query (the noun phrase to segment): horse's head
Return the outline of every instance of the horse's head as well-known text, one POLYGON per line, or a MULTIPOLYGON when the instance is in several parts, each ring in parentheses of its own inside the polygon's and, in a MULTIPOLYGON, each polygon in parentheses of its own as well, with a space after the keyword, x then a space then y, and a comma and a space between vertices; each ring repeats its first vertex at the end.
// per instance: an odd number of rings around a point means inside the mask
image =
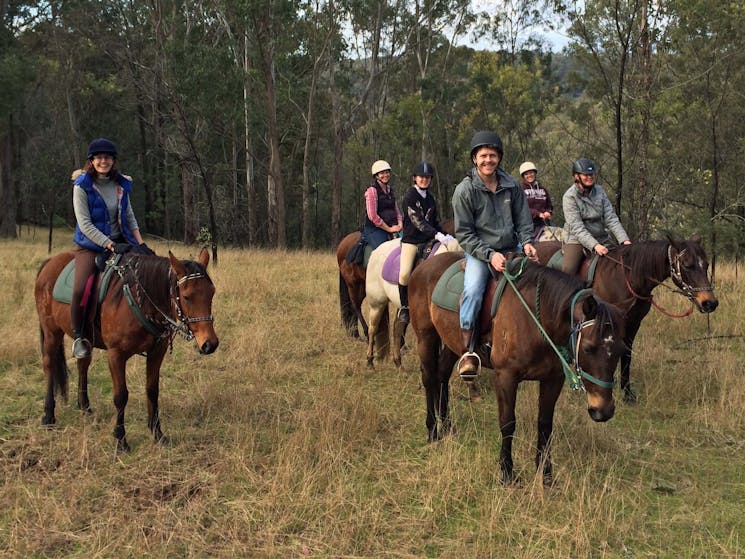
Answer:
POLYGON ((679 240, 669 239, 668 256, 671 278, 676 285, 696 306, 701 313, 712 313, 718 306, 718 301, 713 292, 713 288, 708 277, 708 260, 699 235, 695 235, 691 240, 679 240))
POLYGON ((616 409, 612 392, 615 369, 624 348, 623 342, 625 321, 622 312, 613 306, 598 300, 593 293, 573 309, 573 320, 576 325, 576 339, 573 345, 575 353, 574 360, 587 394, 589 415, 594 421, 603 422, 612 418, 616 409))
POLYGON ((182 324, 186 325, 195 338, 200 353, 211 354, 218 348, 219 341, 213 327, 212 304, 215 288, 206 270, 209 260, 209 252, 203 247, 197 262, 188 261, 184 262, 180 261, 169 251, 169 255, 171 270, 176 279, 175 296, 172 301, 176 315, 182 324))

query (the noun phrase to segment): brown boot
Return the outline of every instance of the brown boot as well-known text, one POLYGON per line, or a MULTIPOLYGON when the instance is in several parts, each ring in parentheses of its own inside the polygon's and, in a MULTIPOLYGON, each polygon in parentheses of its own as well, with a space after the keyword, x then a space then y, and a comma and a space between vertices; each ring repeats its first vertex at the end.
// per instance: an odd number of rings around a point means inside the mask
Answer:
POLYGON ((462 356, 458 362, 458 373, 462 380, 470 382, 476 380, 481 365, 479 356, 470 350, 471 341, 473 333, 473 330, 467 329, 461 329, 461 333, 464 347, 462 356))

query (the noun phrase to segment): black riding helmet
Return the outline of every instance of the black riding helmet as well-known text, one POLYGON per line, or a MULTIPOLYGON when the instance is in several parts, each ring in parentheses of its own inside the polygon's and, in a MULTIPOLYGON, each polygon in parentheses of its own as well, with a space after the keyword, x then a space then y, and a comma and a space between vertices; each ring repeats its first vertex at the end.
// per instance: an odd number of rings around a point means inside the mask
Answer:
POLYGON ((577 174, 594 175, 596 172, 596 167, 595 162, 588 158, 579 158, 573 163, 572 172, 573 174, 577 174))
POLYGON ((472 160, 477 150, 482 147, 493 147, 499 153, 500 159, 503 157, 503 145, 500 136, 494 132, 490 131, 479 131, 474 134, 471 140, 470 151, 471 158, 472 160))
POLYGON ((435 172, 432 164, 427 161, 422 161, 414 167, 412 172, 412 176, 416 176, 433 177, 435 172))
POLYGON ((95 155, 100 154, 105 154, 110 155, 115 158, 117 157, 117 149, 114 143, 107 139, 103 138, 99 138, 93 140, 89 145, 87 154, 87 158, 90 159, 95 155))

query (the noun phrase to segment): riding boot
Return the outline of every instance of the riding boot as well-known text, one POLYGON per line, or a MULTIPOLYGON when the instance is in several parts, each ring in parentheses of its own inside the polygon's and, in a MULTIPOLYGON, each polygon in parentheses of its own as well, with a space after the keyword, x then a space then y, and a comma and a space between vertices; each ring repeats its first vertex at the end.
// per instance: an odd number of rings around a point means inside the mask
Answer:
POLYGON ((72 354, 74 358, 79 359, 90 357, 92 348, 91 343, 83 336, 85 317, 85 310, 74 300, 74 296, 71 305, 71 313, 72 335, 73 340, 72 349, 72 354))
POLYGON ((399 284, 399 291, 401 306, 398 311, 398 319, 401 323, 406 324, 410 323, 410 318, 408 298, 408 286, 399 284))
POLYGON ((463 345, 463 353, 458 363, 458 373, 462 380, 470 382, 475 380, 478 374, 481 365, 479 356, 474 351, 475 340, 473 335, 474 331, 471 329, 461 329, 463 345))

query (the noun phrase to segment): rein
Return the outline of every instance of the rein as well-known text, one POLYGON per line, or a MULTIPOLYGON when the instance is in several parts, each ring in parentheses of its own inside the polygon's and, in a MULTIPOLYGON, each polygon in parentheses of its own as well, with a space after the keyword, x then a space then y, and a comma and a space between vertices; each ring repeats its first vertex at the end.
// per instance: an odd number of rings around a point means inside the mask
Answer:
POLYGON ((683 278, 680 269, 680 260, 686 249, 680 252, 673 259, 672 252, 672 245, 668 244, 667 251, 668 261, 670 266, 669 271, 670 276, 681 288, 679 291, 671 288, 661 281, 647 276, 647 279, 657 285, 661 285, 676 293, 684 295, 691 303, 690 309, 680 314, 676 314, 666 310, 656 302, 652 293, 648 296, 644 296, 637 293, 632 287, 628 276, 626 270, 631 270, 631 267, 624 264, 623 255, 620 256, 620 260, 607 255, 604 257, 610 260, 621 266, 623 276, 626 287, 630 294, 635 298, 642 301, 649 302, 657 310, 667 316, 673 318, 685 318, 691 315, 694 309, 694 298, 693 293, 701 291, 713 291, 713 287, 694 287, 687 283, 683 278))
POLYGON ((570 307, 570 326, 569 345, 571 350, 563 346, 558 348, 540 323, 540 308, 539 304, 540 288, 540 275, 536 288, 536 307, 538 316, 533 313, 514 282, 524 271, 527 259, 523 259, 519 270, 513 275, 505 269, 503 275, 513 289, 518 299, 521 303, 537 326, 544 339, 549 343, 561 362, 564 375, 569 385, 572 390, 585 390, 581 377, 601 387, 611 389, 615 386, 613 382, 604 381, 593 376, 583 370, 579 364, 579 349, 581 342, 582 330, 586 327, 595 324, 595 319, 574 322, 574 309, 580 297, 593 292, 589 289, 580 289, 573 296, 570 307), (574 364, 573 368, 570 363, 574 364))
POLYGON ((177 321, 163 311, 154 301, 140 281, 137 272, 138 259, 133 262, 131 258, 126 264, 116 266, 116 271, 123 284, 122 290, 133 313, 145 329, 158 340, 169 337, 171 342, 176 334, 180 335, 187 341, 194 340, 194 335, 188 325, 197 322, 213 321, 212 315, 201 317, 190 317, 184 313, 180 301, 180 286, 189 281, 207 277, 201 273, 190 274, 174 281, 173 276, 173 270, 169 268, 169 300, 176 313, 177 321), (134 298, 129 282, 125 278, 126 269, 131 271, 138 291, 145 297, 166 323, 165 327, 156 324, 144 314, 134 298))

